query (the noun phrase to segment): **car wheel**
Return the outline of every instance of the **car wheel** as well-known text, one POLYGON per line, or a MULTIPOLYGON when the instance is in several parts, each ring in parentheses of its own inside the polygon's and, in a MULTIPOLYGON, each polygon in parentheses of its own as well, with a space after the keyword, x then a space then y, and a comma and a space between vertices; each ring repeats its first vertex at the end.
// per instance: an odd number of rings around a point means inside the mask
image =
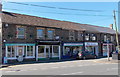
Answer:
POLYGON ((83 59, 84 60, 87 58, 84 56, 83 59))
POLYGON ((97 56, 93 57, 96 59, 97 59, 97 56))

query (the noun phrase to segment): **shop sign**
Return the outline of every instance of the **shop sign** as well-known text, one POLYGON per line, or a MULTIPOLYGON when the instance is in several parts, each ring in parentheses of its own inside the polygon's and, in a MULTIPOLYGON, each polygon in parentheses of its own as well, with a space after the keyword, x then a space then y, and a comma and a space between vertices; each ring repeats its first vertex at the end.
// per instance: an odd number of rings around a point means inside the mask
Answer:
POLYGON ((105 43, 102 45, 114 45, 109 43, 110 44, 106 43, 105 43))
POLYGON ((64 46, 83 46, 83 43, 64 43, 64 46))
POLYGON ((15 43, 17 44, 4 44, 7 46, 27 46, 25 45, 30 46, 35 46, 35 44, 21 44, 15 43))
POLYGON ((85 46, 98 46, 98 43, 95 43, 87 42, 86 41, 85 46))

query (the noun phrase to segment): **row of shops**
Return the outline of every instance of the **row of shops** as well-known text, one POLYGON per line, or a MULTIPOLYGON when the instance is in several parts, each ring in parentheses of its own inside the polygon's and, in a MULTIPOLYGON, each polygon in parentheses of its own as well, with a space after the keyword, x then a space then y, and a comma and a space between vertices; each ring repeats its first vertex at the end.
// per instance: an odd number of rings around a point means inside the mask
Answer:
MULTIPOLYGON (((5 52, 4 63, 6 63, 10 60, 16 60, 22 62, 20 61, 24 61, 24 59, 33 59, 37 61, 44 60, 54 59, 58 59, 73 58, 77 56, 75 55, 79 52, 85 51, 89 51, 95 53, 98 57, 100 53, 99 48, 100 47, 98 43, 96 42, 89 42, 81 43, 83 42, 71 43, 72 42, 66 43, 62 43, 59 41, 39 41, 40 42, 36 44, 34 43, 33 43, 29 44, 31 43, 26 44, 22 43, 24 44, 20 43, 10 43, 5 44, 5 52)), ((103 43, 102 46, 102 54, 103 56, 107 56, 108 48, 109 45, 109 52, 112 52, 113 44, 109 44, 103 43)))

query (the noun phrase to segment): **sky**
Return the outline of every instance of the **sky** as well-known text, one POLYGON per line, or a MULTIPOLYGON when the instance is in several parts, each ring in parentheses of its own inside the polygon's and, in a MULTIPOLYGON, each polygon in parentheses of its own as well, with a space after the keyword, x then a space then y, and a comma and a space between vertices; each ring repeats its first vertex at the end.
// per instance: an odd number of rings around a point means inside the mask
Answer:
MULTIPOLYGON (((119 11, 118 10, 118 2, 23 2, 21 3, 32 4, 42 6, 57 7, 55 8, 50 8, 34 6, 28 5, 24 5, 12 3, 10 3, 6 1, 7 2, 3 2, 3 10, 6 11, 17 13, 30 15, 35 16, 47 18, 54 19, 58 20, 67 21, 75 22, 83 24, 89 24, 98 26, 109 27, 109 25, 114 23, 113 18, 113 10, 119 11), (57 8, 63 8, 76 9, 78 10, 59 9, 57 8)), ((116 12, 117 20, 118 18, 118 12, 116 12)))

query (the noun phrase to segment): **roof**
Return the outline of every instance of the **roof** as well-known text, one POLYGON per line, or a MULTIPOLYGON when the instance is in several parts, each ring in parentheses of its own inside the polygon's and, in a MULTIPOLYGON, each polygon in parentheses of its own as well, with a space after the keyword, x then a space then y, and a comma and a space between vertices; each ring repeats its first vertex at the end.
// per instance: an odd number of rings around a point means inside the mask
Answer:
POLYGON ((27 15, 14 13, 8 12, 4 12, 3 10, 2 17, 2 22, 8 23, 21 24, 35 26, 51 27, 66 29, 74 30, 83 31, 93 32, 102 33, 106 33, 115 34, 115 30, 111 29, 107 27, 103 27, 92 25, 86 24, 74 23, 76 22, 63 21, 51 19, 39 17, 27 15))

